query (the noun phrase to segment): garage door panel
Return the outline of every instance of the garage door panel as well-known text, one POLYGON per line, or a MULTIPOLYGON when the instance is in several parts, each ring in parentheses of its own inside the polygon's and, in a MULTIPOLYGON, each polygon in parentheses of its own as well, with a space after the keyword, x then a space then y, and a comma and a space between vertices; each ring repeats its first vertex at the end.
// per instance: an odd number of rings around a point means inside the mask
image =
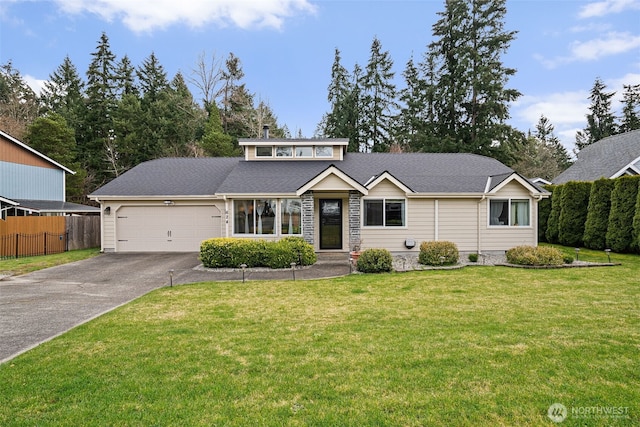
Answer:
POLYGON ((221 230, 221 213, 215 206, 173 206, 128 206, 120 209, 117 218, 117 225, 118 251, 129 251, 194 252, 199 250, 201 241, 213 237, 219 237, 221 230))

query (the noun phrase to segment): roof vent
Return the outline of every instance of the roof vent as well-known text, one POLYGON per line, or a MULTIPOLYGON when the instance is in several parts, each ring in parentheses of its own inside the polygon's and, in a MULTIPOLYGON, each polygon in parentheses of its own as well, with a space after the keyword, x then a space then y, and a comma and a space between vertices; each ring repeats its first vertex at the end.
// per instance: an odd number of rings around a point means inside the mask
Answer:
POLYGON ((268 125, 264 125, 263 128, 263 139, 268 139, 269 137, 269 127, 268 125))

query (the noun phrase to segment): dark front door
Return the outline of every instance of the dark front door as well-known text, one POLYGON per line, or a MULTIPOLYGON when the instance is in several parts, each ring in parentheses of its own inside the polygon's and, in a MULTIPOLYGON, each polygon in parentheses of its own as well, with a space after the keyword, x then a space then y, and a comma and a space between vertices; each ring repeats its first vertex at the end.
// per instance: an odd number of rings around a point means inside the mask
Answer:
POLYGON ((342 200, 338 199, 320 199, 320 249, 342 249, 342 200))

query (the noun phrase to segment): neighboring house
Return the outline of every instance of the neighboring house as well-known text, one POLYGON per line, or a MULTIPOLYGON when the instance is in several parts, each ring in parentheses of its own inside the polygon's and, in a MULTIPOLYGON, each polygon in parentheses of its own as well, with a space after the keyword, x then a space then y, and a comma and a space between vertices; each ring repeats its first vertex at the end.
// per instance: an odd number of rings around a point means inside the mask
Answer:
POLYGON ((626 175, 640 175, 640 130, 635 130, 602 139, 586 147, 578 153, 576 162, 570 167, 553 180, 553 184, 561 184, 571 181, 592 181, 602 178, 615 178, 626 175))
POLYGON ((551 183, 551 182, 541 177, 537 177, 535 178, 529 179, 529 181, 539 186, 550 185, 551 183))
POLYGON ((455 242, 461 251, 474 252, 503 251, 521 244, 537 245, 537 204, 547 193, 495 159, 469 154, 443 154, 409 153, 404 154, 346 153, 348 139, 244 139, 239 141, 245 152, 244 158, 164 158, 142 163, 94 192, 89 197, 102 205, 102 250, 108 252, 147 251, 198 251, 202 240, 214 237, 232 237, 276 239, 286 236, 301 236, 319 251, 347 251, 357 245, 363 248, 386 248, 393 252, 418 251, 421 241, 446 240, 455 242))
POLYGON ((0 131, 0 220, 10 216, 43 215, 61 215, 81 213, 98 213, 99 209, 94 207, 65 202, 65 180, 66 174, 74 174, 74 172, 4 132, 0 131))

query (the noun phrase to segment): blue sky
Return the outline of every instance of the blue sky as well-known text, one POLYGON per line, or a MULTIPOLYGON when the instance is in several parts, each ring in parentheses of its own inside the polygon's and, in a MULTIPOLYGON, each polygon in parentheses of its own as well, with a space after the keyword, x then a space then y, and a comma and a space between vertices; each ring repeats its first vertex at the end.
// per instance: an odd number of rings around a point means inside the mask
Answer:
MULTIPOLYGON (((343 66, 351 71, 355 63, 366 66, 372 39, 376 36, 393 59, 398 88, 403 85, 401 74, 411 55, 419 62, 432 39, 431 28, 438 18, 435 13, 444 9, 444 0, 155 0, 54 0, 44 1, 0 0, 0 63, 11 61, 32 86, 38 88, 68 55, 81 73, 85 73, 102 31, 107 32, 113 52, 120 58, 126 53, 137 66, 153 51, 171 77, 179 70, 188 78, 201 54, 223 61, 231 51, 241 60, 248 89, 270 104, 281 125, 286 124, 294 135, 299 128, 306 137, 312 136, 316 126, 329 107, 326 98, 335 47, 341 50, 343 66)), ((610 91, 617 91, 613 107, 618 110, 623 84, 640 84, 640 0, 508 0, 505 29, 519 31, 504 59, 505 65, 519 70, 508 84, 524 94, 511 108, 511 124, 523 131, 533 128, 542 113, 555 125, 557 135, 569 149, 573 148, 576 130, 585 128, 589 92, 596 78, 601 77, 610 91)))

